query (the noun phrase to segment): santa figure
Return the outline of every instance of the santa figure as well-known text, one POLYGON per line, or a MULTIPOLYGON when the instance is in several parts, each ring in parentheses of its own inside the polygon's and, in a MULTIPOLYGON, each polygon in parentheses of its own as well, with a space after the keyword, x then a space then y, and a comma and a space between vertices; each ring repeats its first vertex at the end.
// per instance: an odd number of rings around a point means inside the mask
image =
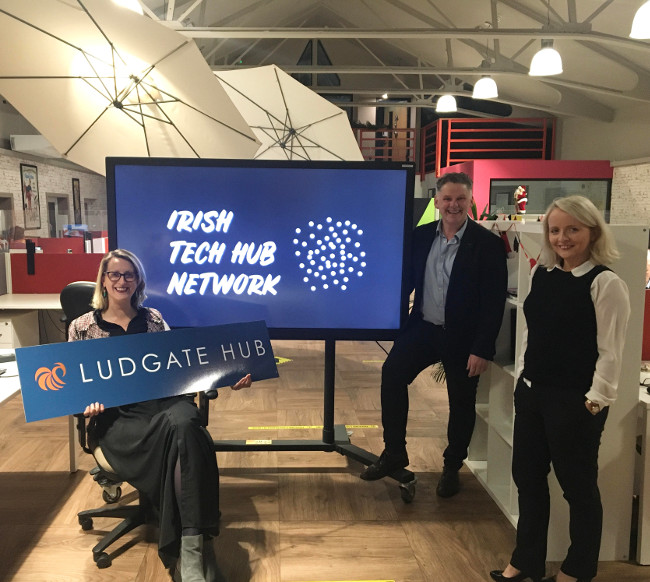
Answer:
POLYGON ((514 194, 515 206, 516 206, 517 214, 526 214, 527 192, 525 186, 518 186, 514 194))

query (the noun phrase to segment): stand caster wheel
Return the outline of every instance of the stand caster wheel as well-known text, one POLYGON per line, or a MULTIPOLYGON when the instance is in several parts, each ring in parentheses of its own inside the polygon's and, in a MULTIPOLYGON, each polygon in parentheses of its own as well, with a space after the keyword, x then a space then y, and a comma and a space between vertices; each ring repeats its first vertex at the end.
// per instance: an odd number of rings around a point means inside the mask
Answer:
POLYGON ((92 518, 86 517, 79 517, 78 520, 82 530, 87 531, 92 530, 93 526, 93 522, 92 518))
POLYGON ((415 486, 417 479, 413 474, 413 480, 406 482, 401 482, 399 485, 400 490, 400 494, 402 501, 406 503, 410 503, 413 501, 415 494, 415 486))
POLYGON ((102 497, 104 501, 108 504, 116 503, 120 498, 122 494, 121 487, 117 486, 114 490, 110 491, 106 489, 102 491, 102 497))
POLYGON ((93 558, 98 568, 101 569, 107 568, 112 565, 112 561, 108 554, 104 552, 97 553, 99 554, 94 554, 93 558))

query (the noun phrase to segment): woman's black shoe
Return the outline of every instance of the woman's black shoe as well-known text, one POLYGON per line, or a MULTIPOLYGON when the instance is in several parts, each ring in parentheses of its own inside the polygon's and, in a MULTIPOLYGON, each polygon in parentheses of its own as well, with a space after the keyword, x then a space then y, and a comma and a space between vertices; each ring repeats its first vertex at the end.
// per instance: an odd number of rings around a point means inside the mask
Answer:
POLYGON ((491 578, 497 582, 521 582, 529 578, 529 576, 522 572, 512 577, 507 577, 503 575, 503 570, 494 570, 490 572, 491 578))

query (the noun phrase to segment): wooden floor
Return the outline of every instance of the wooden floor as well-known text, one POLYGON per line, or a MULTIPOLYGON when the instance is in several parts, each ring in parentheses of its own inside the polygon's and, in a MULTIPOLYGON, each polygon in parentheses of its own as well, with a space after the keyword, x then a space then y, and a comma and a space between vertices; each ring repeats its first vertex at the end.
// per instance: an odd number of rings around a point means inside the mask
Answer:
MULTIPOLYGON (((216 543, 224 578, 229 582, 367 581, 390 580, 401 582, 476 582, 489 580, 488 571, 506 565, 514 542, 514 530, 471 474, 464 468, 461 474, 462 493, 445 501, 434 495, 441 469, 441 454, 446 442, 446 391, 425 370, 410 389, 411 406, 408 443, 411 467, 419 477, 414 501, 404 504, 395 481, 364 482, 357 477, 364 466, 334 452, 254 452, 217 454, 222 476, 221 488, 222 532, 216 543)), ((91 548, 114 521, 95 519, 95 531, 81 531, 76 519, 77 511, 101 505, 101 491, 86 471, 93 466, 89 456, 79 452, 80 471, 68 474, 66 418, 25 424, 19 395, 0 406, 0 579, 20 582, 109 581, 165 581, 170 580, 158 559, 151 533, 138 528, 113 550, 113 566, 99 571, 91 558, 91 548)), ((217 439, 321 439, 321 430, 270 428, 322 425, 323 342, 274 342, 275 355, 284 359, 278 379, 254 384, 252 389, 236 392, 225 389, 211 406, 210 432, 217 439)), ((338 342, 337 351, 335 423, 349 425, 352 443, 378 455, 382 449, 380 422, 379 379, 385 352, 375 342, 338 342)), ((650 580, 650 568, 621 562, 601 564, 598 582, 638 582, 650 580)), ((126 487, 124 500, 133 499, 134 493, 126 487)))

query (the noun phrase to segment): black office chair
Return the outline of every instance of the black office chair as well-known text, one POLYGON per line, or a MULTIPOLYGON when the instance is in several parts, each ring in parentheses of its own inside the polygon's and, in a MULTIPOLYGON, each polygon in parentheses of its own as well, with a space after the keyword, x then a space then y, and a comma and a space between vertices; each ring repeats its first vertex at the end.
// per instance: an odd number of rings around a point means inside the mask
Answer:
POLYGON ((69 284, 60 292, 60 301, 64 315, 63 320, 65 323, 66 339, 70 322, 80 316, 92 310, 91 302, 95 287, 95 283, 90 281, 77 281, 69 284))
MULTIPOLYGON (((138 526, 152 522, 150 504, 142 493, 138 492, 139 500, 138 504, 105 506, 94 509, 85 510, 78 513, 79 524, 85 531, 93 529, 93 517, 108 517, 121 518, 122 520, 115 528, 106 534, 92 550, 94 560, 98 568, 106 568, 111 565, 112 559, 105 550, 115 541, 138 526)), ((97 466, 90 471, 93 478, 103 489, 102 497, 107 504, 115 504, 122 496, 121 486, 123 481, 110 465, 99 446, 87 441, 86 419, 83 414, 75 415, 79 442, 83 450, 94 457, 97 466)), ((91 302, 95 287, 95 283, 87 281, 78 281, 69 284, 61 291, 60 298, 65 320, 66 338, 70 322, 92 309, 91 302)), ((206 393, 199 393, 199 408, 204 426, 208 425, 209 400, 217 397, 217 391, 213 390, 206 393)))

